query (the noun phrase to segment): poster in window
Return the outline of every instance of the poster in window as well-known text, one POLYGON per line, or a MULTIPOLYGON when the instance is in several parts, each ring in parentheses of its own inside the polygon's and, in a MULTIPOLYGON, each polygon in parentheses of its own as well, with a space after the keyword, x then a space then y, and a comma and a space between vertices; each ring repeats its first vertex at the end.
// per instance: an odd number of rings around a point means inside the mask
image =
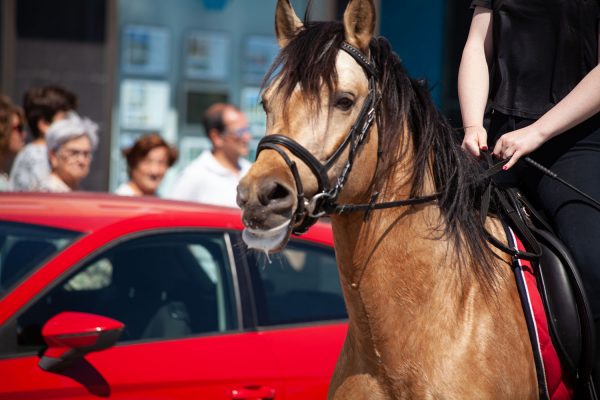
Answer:
POLYGON ((121 82, 120 94, 121 126, 123 129, 140 130, 155 130, 160 131, 166 125, 169 109, 170 85, 166 81, 138 80, 128 79, 121 82))
POLYGON ((197 31, 192 31, 187 34, 185 42, 185 48, 184 71, 186 78, 191 79, 214 81, 223 81, 228 77, 231 46, 231 40, 228 34, 219 32, 197 31))
POLYGON ((243 70, 244 81, 249 84, 260 85, 265 75, 279 52, 279 47, 274 37, 266 36, 249 36, 245 43, 243 70))
POLYGON ((168 72, 169 64, 169 31, 165 28, 140 25, 128 25, 123 29, 121 60, 122 70, 125 74, 149 76, 163 76, 168 72))
POLYGON ((219 91, 214 92, 196 89, 185 90, 184 119, 186 126, 195 129, 199 129, 198 127, 202 126, 204 114, 210 106, 216 103, 229 103, 229 97, 227 93, 219 91))

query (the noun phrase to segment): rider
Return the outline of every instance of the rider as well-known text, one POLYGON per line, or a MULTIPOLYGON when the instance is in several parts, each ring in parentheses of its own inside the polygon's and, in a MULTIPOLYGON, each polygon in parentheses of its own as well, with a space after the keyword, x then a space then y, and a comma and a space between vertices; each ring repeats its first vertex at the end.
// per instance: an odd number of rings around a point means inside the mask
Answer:
MULTIPOLYGON (((600 82, 598 22, 600 7, 597 1, 573 1, 549 0, 544 2, 516 0, 472 0, 474 12, 459 71, 458 90, 465 135, 461 146, 475 157, 490 147, 497 158, 510 160, 504 167, 520 184, 521 188, 549 217, 557 235, 569 249, 581 273, 596 323, 596 331, 600 331, 600 210, 551 178, 516 162, 528 153, 532 158, 596 199, 600 199, 600 82)), ((600 375, 597 361, 596 376, 600 375)))

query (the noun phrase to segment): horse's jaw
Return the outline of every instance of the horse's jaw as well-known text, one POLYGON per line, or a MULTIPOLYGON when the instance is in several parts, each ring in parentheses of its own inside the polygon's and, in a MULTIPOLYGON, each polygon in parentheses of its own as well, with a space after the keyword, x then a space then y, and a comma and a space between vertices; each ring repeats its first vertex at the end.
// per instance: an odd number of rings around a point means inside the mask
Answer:
POLYGON ((255 229, 247 227, 243 230, 242 237, 243 241, 245 242, 249 249, 254 249, 268 253, 272 253, 277 252, 284 248, 288 241, 291 233, 290 225, 291 221, 288 220, 281 224, 270 229, 255 229))

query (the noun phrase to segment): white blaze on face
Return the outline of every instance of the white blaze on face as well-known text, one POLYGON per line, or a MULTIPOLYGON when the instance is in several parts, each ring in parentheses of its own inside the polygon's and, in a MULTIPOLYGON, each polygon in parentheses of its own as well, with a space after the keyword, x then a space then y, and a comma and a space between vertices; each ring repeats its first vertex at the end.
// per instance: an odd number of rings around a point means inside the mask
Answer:
POLYGON ((276 248, 286 239, 291 221, 287 220, 282 224, 268 230, 261 230, 249 228, 245 228, 242 234, 242 238, 247 245, 249 249, 254 249, 262 251, 266 253, 276 248))
POLYGON ((340 88, 353 88, 362 92, 368 91, 368 80, 362 67, 358 64, 356 60, 345 51, 341 50, 338 54, 336 62, 336 68, 338 75, 339 84, 340 88))

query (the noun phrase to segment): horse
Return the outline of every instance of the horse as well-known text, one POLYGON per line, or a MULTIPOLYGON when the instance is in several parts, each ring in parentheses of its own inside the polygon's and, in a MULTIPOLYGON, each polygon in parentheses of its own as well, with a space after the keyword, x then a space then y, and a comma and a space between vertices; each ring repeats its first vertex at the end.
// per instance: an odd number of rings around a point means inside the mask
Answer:
POLYGON ((275 29, 280 52, 264 83, 260 98, 267 117, 266 134, 259 144, 256 162, 239 184, 237 200, 245 227, 243 238, 248 247, 276 253, 285 246, 291 234, 300 234, 320 217, 330 215, 340 280, 348 313, 348 331, 327 392, 330 399, 536 399, 540 396, 530 340, 511 266, 511 256, 488 244, 486 232, 506 243, 505 231, 497 217, 481 215, 476 208, 485 186, 474 179, 480 172, 478 162, 461 150, 455 131, 435 108, 425 83, 409 78, 386 39, 374 36, 376 12, 372 0, 350 0, 341 21, 312 22, 298 18, 289 0, 278 0, 275 15, 275 29))

